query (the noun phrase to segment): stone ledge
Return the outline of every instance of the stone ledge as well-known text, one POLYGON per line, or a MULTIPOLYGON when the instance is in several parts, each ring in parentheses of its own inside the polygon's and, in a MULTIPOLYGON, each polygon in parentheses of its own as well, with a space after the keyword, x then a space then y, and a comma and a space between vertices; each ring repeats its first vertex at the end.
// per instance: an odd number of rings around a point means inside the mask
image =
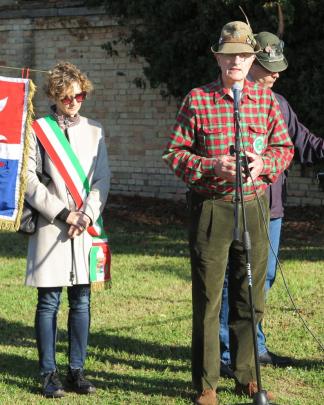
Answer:
POLYGON ((90 8, 82 6, 70 7, 55 7, 51 6, 47 8, 41 7, 43 8, 30 8, 25 6, 18 9, 13 7, 9 9, 0 8, 0 19, 6 19, 31 18, 29 19, 44 17, 73 17, 80 16, 103 15, 107 13, 103 6, 90 8))

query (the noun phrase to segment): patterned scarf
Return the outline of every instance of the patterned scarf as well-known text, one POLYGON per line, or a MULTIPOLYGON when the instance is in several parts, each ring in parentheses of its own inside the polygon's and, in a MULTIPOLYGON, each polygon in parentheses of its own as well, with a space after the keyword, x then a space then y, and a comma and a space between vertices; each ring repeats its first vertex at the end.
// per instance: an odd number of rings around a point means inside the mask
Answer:
POLYGON ((56 105, 52 105, 51 108, 51 114, 57 122, 62 130, 64 131, 70 127, 77 125, 80 121, 80 116, 78 113, 74 116, 73 117, 66 115, 62 114, 60 115, 58 114, 56 105))

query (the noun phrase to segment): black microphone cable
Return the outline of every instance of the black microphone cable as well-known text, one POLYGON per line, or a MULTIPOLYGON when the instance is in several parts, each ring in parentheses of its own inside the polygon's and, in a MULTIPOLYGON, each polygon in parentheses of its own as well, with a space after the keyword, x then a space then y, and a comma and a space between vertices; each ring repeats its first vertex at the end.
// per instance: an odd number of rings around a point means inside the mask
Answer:
POLYGON ((246 168, 247 172, 251 179, 253 188, 255 193, 259 208, 261 212, 262 220, 265 227, 268 241, 272 252, 276 259, 276 263, 278 267, 286 290, 293 307, 294 311, 298 316, 305 328, 317 343, 320 349, 324 352, 324 345, 320 340, 312 331, 298 309, 293 298, 288 286, 285 275, 277 254, 274 251, 274 249, 271 243, 270 236, 268 230, 267 222, 265 218, 265 213, 258 195, 254 181, 251 176, 250 170, 248 166, 249 161, 246 155, 246 151, 243 143, 242 134, 242 130, 240 126, 240 138, 245 162, 243 163, 246 168))

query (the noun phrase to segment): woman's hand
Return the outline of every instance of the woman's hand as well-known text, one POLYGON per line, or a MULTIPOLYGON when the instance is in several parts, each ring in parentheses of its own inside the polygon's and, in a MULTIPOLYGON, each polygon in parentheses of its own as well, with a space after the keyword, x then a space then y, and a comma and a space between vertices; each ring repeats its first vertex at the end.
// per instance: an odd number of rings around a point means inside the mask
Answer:
POLYGON ((90 218, 87 215, 80 211, 72 211, 67 218, 66 222, 71 225, 68 231, 68 233, 69 237, 73 239, 74 237, 78 236, 84 232, 90 224, 91 222, 90 218))

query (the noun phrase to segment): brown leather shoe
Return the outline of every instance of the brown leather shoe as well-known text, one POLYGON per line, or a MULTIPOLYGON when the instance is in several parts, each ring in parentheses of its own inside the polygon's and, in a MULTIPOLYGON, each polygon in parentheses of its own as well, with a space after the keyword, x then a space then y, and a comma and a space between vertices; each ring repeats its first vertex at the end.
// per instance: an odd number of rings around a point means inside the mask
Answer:
MULTIPOLYGON (((253 395, 258 392, 257 383, 254 381, 252 381, 245 385, 236 382, 235 389, 235 393, 238 395, 246 395, 250 397, 251 398, 253 398, 253 395)), ((272 400, 274 399, 274 395, 272 392, 268 391, 266 391, 266 395, 268 400, 272 400)))
POLYGON ((195 404, 198 405, 218 405, 218 403, 215 390, 211 389, 205 389, 199 394, 195 400, 195 404))

